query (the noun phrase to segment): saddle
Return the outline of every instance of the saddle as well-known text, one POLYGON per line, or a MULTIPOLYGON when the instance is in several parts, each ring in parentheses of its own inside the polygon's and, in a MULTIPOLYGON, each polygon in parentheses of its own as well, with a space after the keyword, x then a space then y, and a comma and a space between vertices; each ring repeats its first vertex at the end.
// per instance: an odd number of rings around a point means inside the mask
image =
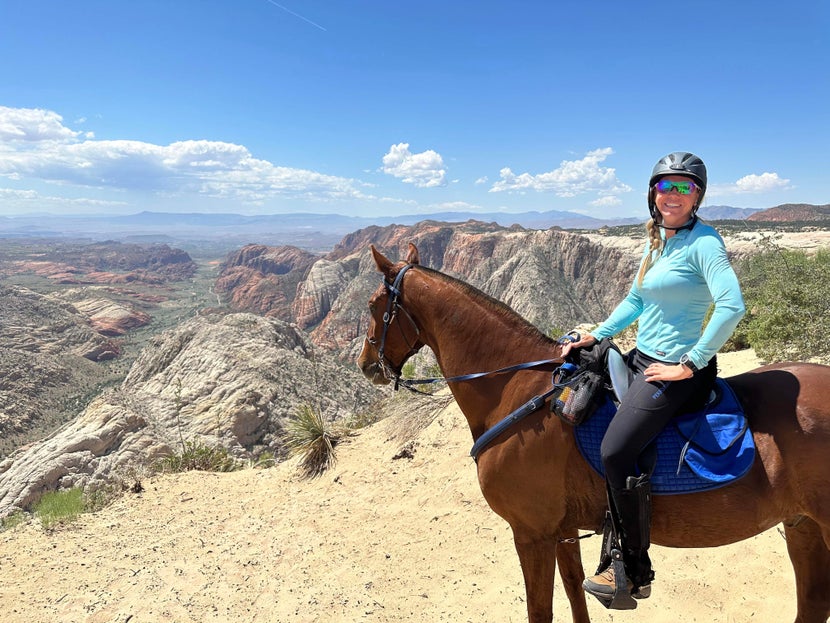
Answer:
MULTIPOLYGON (((724 379, 718 378, 709 401, 702 410, 677 416, 647 449, 641 461, 643 471, 651 473, 652 493, 657 494, 677 494, 708 490, 724 486, 744 476, 752 466, 755 456, 755 444, 742 407, 733 390, 724 379)), ((620 401, 627 391, 633 375, 620 351, 608 348, 606 360, 610 388, 605 391, 600 404, 591 417, 574 428, 578 449, 594 470, 604 477, 604 471, 600 457, 600 444, 620 401)))

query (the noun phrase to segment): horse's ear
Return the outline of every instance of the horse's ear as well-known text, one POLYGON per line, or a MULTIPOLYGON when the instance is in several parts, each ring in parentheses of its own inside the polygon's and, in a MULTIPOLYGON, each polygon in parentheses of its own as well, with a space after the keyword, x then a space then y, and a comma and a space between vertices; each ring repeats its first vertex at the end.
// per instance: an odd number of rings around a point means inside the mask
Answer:
POLYGON ((379 272, 385 275, 388 279, 392 279, 394 275, 394 264, 379 251, 378 251, 374 245, 370 245, 370 249, 379 272))
POLYGON ((406 261, 409 264, 417 265, 421 263, 420 262, 419 252, 417 248, 411 241, 408 245, 408 251, 406 261))

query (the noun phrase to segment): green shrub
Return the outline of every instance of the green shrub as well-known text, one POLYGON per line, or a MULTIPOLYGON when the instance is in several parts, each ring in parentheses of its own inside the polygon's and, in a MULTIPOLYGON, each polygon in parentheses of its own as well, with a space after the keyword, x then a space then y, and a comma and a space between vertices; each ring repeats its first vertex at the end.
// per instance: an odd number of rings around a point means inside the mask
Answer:
POLYGON ((307 477, 318 476, 332 466, 336 460, 334 449, 341 437, 341 432, 335 432, 319 411, 306 404, 299 407, 296 416, 288 421, 285 428, 285 442, 290 454, 294 456, 301 456, 300 468, 307 477))
POLYGON ((277 463, 277 458, 272 451, 264 451, 255 459, 251 459, 249 462, 249 467, 254 469, 275 467, 277 463))
POLYGON ((426 371, 426 376, 430 378, 443 378, 443 373, 439 364, 436 363, 429 366, 426 371))
POLYGON ((7 516, 0 519, 0 532, 13 529, 17 526, 26 522, 27 520, 27 514, 21 511, 17 511, 7 516))
POLYGON ((382 411, 376 408, 374 409, 370 408, 354 414, 345 422, 344 427, 345 431, 355 431, 369 426, 378 422, 384 415, 382 411))
POLYGON ((85 511, 85 503, 82 489, 77 487, 67 490, 51 491, 44 494, 33 508, 34 514, 38 517, 45 528, 50 528, 56 524, 72 521, 85 511))
POLYGON ((769 237, 762 240, 763 252, 745 258, 737 267, 748 312, 736 331, 737 338, 748 342, 762 359, 769 361, 818 359, 824 361, 830 360, 830 251, 819 251, 813 256, 801 251, 786 250, 777 247, 769 237))
POLYGON ((237 470, 241 468, 241 464, 228 453, 227 449, 222 446, 209 446, 201 442, 191 440, 184 442, 184 447, 181 453, 175 454, 160 460, 158 464, 159 471, 170 472, 199 471, 228 472, 237 470))
POLYGON ((414 359, 409 359, 403 366, 401 370, 401 377, 409 379, 415 378, 416 374, 416 367, 414 359))

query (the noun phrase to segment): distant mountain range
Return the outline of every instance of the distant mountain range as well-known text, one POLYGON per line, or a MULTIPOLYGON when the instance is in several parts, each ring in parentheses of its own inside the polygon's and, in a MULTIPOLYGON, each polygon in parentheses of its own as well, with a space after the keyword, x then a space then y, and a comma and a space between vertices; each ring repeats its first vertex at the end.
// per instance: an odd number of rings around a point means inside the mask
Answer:
POLYGON ((786 204, 772 208, 750 215, 747 220, 753 221, 774 222, 809 222, 826 221, 830 220, 830 205, 794 204, 786 204))
MULTIPOLYGON (((0 217, 0 237, 67 237, 142 242, 165 242, 184 245, 208 242, 229 248, 236 248, 244 244, 291 245, 314 250, 329 250, 346 234, 371 226, 384 226, 395 224, 409 226, 425 220, 445 222, 464 222, 471 220, 496 223, 502 226, 518 225, 527 229, 548 229, 552 227, 567 229, 597 229, 604 226, 636 224, 645 221, 645 215, 640 218, 599 219, 572 212, 551 210, 543 212, 504 213, 444 212, 395 216, 362 217, 332 214, 297 213, 251 216, 228 213, 167 213, 146 211, 130 215, 110 216, 104 215, 86 216, 38 215, 15 217, 0 217)), ((770 211, 771 220, 818 220, 830 217, 830 206, 820 206, 787 204, 766 210, 725 206, 706 206, 699 211, 706 220, 766 220, 763 215, 770 211), (787 219, 789 212, 795 218, 787 219)))
POLYGON ((699 211, 700 216, 707 220, 745 220, 754 214, 762 213, 765 210, 753 208, 739 208, 723 205, 717 205, 715 206, 708 206, 702 207, 699 211))
POLYGON ((445 222, 465 222, 469 220, 498 223, 503 226, 517 224, 528 229, 545 229, 555 226, 566 228, 597 228, 602 226, 637 223, 638 219, 631 218, 615 219, 599 219, 567 211, 508 213, 441 212, 425 214, 363 217, 338 214, 295 213, 248 216, 230 213, 170 213, 145 211, 136 214, 117 216, 98 215, 92 216, 43 215, 0 218, 0 235, 46 236, 85 233, 94 235, 104 233, 137 235, 155 233, 164 233, 172 236, 201 237, 207 235, 211 238, 229 233, 248 233, 281 232, 332 234, 340 236, 371 226, 412 225, 425 220, 445 222))

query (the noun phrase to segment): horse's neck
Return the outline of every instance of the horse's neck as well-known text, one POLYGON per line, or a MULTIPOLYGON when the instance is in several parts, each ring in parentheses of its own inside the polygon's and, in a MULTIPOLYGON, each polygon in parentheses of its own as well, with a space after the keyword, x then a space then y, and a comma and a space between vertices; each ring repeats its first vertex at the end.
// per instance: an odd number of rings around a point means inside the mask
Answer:
MULTIPOLYGON (((451 283, 436 287, 424 288, 428 294, 418 303, 423 306, 418 315, 424 325, 424 340, 434 352, 444 375, 448 377, 483 372, 488 372, 521 363, 554 357, 558 354, 554 346, 516 314, 508 313, 492 305, 488 300, 469 295, 463 288, 451 283)), ((453 391, 460 405, 464 410, 463 400, 479 401, 482 385, 478 381, 468 386, 464 383, 453 391)), ((490 387, 504 387, 510 379, 493 377, 490 387)), ((487 400, 501 402, 502 397, 490 395, 487 400)))
POLYGON ((485 368, 489 370, 511 365, 510 359, 515 359, 514 353, 521 353, 523 340, 510 333, 510 327, 482 306, 470 305, 465 307, 454 301, 444 301, 444 305, 435 308, 426 330, 428 344, 435 353, 442 370, 447 377, 471 373, 485 368))

